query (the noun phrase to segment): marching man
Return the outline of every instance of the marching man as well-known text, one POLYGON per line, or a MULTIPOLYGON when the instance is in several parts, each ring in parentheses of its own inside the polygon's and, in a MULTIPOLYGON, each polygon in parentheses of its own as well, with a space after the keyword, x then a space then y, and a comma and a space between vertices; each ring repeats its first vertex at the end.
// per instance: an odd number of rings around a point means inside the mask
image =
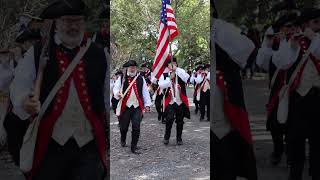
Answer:
POLYGON ((107 147, 105 129, 107 125, 104 92, 106 86, 105 81, 107 70, 107 57, 104 50, 87 38, 85 34, 85 24, 87 13, 87 7, 82 0, 60 0, 52 3, 45 9, 40 17, 48 23, 49 31, 48 38, 49 42, 42 43, 39 51, 34 51, 40 45, 38 44, 29 49, 24 58, 17 66, 15 76, 10 88, 10 95, 13 105, 13 112, 23 120, 33 116, 38 116, 33 119, 26 134, 20 154, 20 167, 26 175, 28 180, 50 180, 73 179, 103 179, 107 172, 107 147))
POLYGON ((210 121, 210 73, 209 71, 210 65, 206 64, 204 68, 206 69, 204 71, 200 69, 199 68, 198 74, 196 79, 195 77, 195 82, 197 83, 198 89, 196 96, 198 102, 199 100, 200 102, 200 121, 204 120, 205 112, 205 108, 207 105, 207 121, 210 121))
MULTIPOLYGON (((15 41, 21 49, 21 53, 15 53, 12 57, 14 61, 11 66, 12 70, 16 67, 19 62, 23 59, 25 52, 33 45, 37 43, 41 40, 41 36, 39 26, 40 25, 39 18, 32 16, 28 14, 23 14, 19 20, 20 26, 20 30, 17 36, 15 41)), ((3 124, 7 133, 7 138, 8 150, 12 157, 15 164, 19 166, 19 158, 20 150, 23 140, 26 131, 29 124, 29 120, 22 120, 17 117, 12 111, 12 107, 11 102, 9 108, 3 124)))
POLYGON ((287 113, 288 118, 284 120, 287 124, 287 142, 288 162, 290 166, 289 180, 302 180, 306 152, 305 143, 308 138, 309 152, 310 174, 314 180, 320 179, 320 170, 319 166, 320 158, 319 153, 320 149, 319 140, 319 126, 320 124, 318 118, 319 113, 320 91, 320 37, 318 33, 320 32, 320 9, 304 9, 298 19, 302 31, 295 37, 290 38, 288 42, 281 44, 278 52, 274 54, 274 61, 279 68, 288 70, 288 79, 284 95, 280 97, 280 100, 285 101, 285 94, 287 94, 287 101, 286 105, 288 110, 287 113), (288 61, 282 61, 282 59, 286 59, 288 61))
POLYGON ((267 108, 267 121, 266 126, 268 131, 270 131, 273 142, 274 147, 271 156, 271 161, 273 165, 278 165, 281 161, 282 155, 285 149, 285 141, 286 123, 279 123, 277 118, 278 114, 279 95, 281 88, 285 85, 287 73, 286 70, 278 68, 279 64, 283 64, 291 60, 290 58, 286 59, 282 58, 280 62, 274 59, 274 54, 280 53, 279 46, 286 44, 293 34, 295 34, 297 30, 295 23, 297 16, 294 12, 293 14, 287 14, 282 16, 274 23, 272 27, 269 27, 266 33, 261 47, 258 52, 257 61, 257 65, 264 69, 268 71, 269 75, 269 83, 270 93, 267 108), (278 32, 278 35, 275 35, 275 32, 278 32))
POLYGON ((200 84, 197 84, 195 80, 196 79, 198 75, 200 70, 203 70, 203 66, 201 65, 199 65, 199 67, 198 65, 192 74, 190 78, 190 83, 193 84, 194 88, 193 101, 195 105, 195 114, 198 114, 200 103, 200 98, 198 101, 197 96, 197 95, 199 88, 200 84))
POLYGON ((241 35, 241 31, 235 26, 220 19, 213 19, 214 46, 216 54, 216 83, 214 87, 214 114, 211 138, 212 142, 212 152, 214 155, 212 159, 213 165, 213 179, 218 180, 235 180, 239 177, 243 177, 249 180, 257 180, 257 174, 255 158, 254 154, 248 113, 245 106, 241 75, 240 74, 241 68, 244 68, 255 47, 251 40, 245 36, 241 35))
MULTIPOLYGON (((162 124, 165 124, 165 119, 163 109, 163 100, 164 94, 163 90, 159 87, 159 83, 158 85, 159 80, 158 80, 154 77, 152 77, 151 80, 153 86, 155 90, 153 97, 154 101, 155 101, 155 105, 158 115, 158 120, 162 122, 162 124)), ((168 69, 167 67, 164 71, 163 75, 166 76, 168 76, 168 69)))
POLYGON ((124 80, 122 84, 118 83, 121 81, 117 81, 114 88, 115 98, 120 99, 117 108, 117 116, 119 116, 120 129, 121 137, 121 146, 124 147, 126 146, 126 137, 130 122, 131 120, 132 126, 132 131, 131 152, 135 154, 142 154, 137 148, 137 144, 140 136, 140 127, 144 112, 150 112, 150 107, 152 104, 145 79, 137 73, 137 65, 136 61, 130 60, 127 64, 127 73, 124 80))
POLYGON ((163 90, 165 97, 163 104, 164 115, 166 119, 166 126, 164 138, 164 143, 166 146, 169 142, 171 131, 172 126, 175 121, 176 123, 176 129, 177 131, 176 138, 178 146, 183 144, 182 139, 182 135, 184 120, 183 122, 184 117, 190 119, 189 102, 186 93, 186 84, 190 76, 186 71, 181 68, 177 67, 177 62, 175 57, 173 60, 168 62, 167 66, 170 72, 167 74, 162 74, 159 80, 159 87, 163 90))
POLYGON ((145 80, 148 86, 151 85, 151 72, 148 68, 146 63, 144 63, 141 65, 141 69, 140 74, 143 78, 144 77, 145 80))

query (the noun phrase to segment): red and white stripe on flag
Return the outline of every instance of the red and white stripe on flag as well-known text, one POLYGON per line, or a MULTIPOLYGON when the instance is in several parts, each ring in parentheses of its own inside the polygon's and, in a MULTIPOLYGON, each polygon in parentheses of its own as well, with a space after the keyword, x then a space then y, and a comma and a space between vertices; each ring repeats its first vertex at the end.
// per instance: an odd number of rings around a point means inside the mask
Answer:
POLYGON ((171 54, 170 41, 172 41, 179 33, 175 18, 173 9, 170 4, 170 0, 162 0, 162 6, 160 22, 159 35, 158 39, 157 44, 156 54, 152 69, 153 73, 154 74, 156 79, 159 79, 164 70, 165 70, 167 62, 171 60, 171 54))

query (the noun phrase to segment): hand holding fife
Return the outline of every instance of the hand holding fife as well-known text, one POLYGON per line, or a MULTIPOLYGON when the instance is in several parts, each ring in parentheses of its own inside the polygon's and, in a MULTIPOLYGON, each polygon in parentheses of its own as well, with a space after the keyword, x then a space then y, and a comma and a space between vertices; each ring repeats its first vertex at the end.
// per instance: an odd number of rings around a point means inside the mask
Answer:
POLYGON ((23 107, 26 112, 31 115, 34 115, 40 112, 41 104, 41 102, 35 97, 34 93, 32 93, 27 97, 26 98, 23 104, 23 107))

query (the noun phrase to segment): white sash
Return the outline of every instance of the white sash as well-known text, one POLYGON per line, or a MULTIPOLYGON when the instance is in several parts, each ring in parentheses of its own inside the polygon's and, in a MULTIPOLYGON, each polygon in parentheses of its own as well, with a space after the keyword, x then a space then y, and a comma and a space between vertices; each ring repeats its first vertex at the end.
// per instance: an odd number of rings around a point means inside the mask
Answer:
MULTIPOLYGON (((122 105, 123 101, 123 98, 121 98, 117 105, 116 111, 116 115, 119 116, 120 116, 121 112, 122 105)), ((140 75, 137 75, 130 84, 123 95, 124 98, 128 92, 131 88, 138 77, 140 75)))
POLYGON ((279 103, 277 111, 277 118, 278 122, 282 124, 286 123, 288 117, 289 107, 289 91, 292 84, 299 71, 303 65, 308 59, 310 55, 311 51, 311 44, 307 52, 306 52, 302 58, 302 59, 291 76, 289 81, 288 84, 285 84, 280 91, 279 96, 279 103))

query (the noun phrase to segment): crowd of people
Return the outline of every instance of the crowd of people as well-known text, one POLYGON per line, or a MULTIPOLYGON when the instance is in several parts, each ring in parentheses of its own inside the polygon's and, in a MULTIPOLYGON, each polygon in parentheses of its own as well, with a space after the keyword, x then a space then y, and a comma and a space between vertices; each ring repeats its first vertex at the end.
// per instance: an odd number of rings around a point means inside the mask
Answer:
POLYGON ((167 64, 163 73, 159 79, 156 79, 145 63, 141 64, 139 72, 136 61, 130 60, 123 64, 122 69, 114 74, 110 83, 110 90, 111 94, 110 98, 111 106, 118 119, 121 137, 121 146, 126 147, 126 137, 130 121, 132 124, 132 131, 131 152, 138 154, 142 153, 137 150, 137 145, 140 134, 140 126, 144 112, 149 112, 151 107, 154 105, 158 115, 158 120, 165 124, 165 130, 163 142, 165 145, 169 144, 169 140, 171 135, 171 131, 174 121, 176 124, 176 129, 177 145, 183 145, 182 137, 184 118, 190 119, 190 104, 187 92, 188 84, 192 84, 194 93, 192 99, 196 106, 195 113, 196 115, 200 109, 200 121, 204 120, 205 114, 207 111, 207 121, 210 120, 210 64, 198 64, 191 76, 186 70, 178 67, 177 60, 174 56, 167 64))
POLYGON ((211 137, 213 141, 213 166, 214 180, 227 180, 236 179, 240 176, 252 180, 258 179, 257 170, 251 133, 248 113, 246 109, 241 77, 241 71, 251 59, 255 57, 257 65, 269 74, 269 89, 270 93, 266 108, 267 115, 266 120, 266 128, 271 134, 273 145, 273 150, 270 157, 271 165, 277 166, 285 153, 289 180, 302 180, 306 158, 309 162, 309 174, 313 180, 320 179, 319 170, 320 152, 319 133, 318 108, 320 93, 319 89, 320 57, 320 34, 320 9, 314 8, 308 8, 298 9, 295 4, 287 4, 283 3, 274 22, 270 26, 265 33, 261 47, 257 46, 252 40, 242 34, 240 28, 218 18, 216 13, 213 18, 214 40, 217 66, 216 73, 216 85, 214 89, 215 94, 214 121, 211 137))

